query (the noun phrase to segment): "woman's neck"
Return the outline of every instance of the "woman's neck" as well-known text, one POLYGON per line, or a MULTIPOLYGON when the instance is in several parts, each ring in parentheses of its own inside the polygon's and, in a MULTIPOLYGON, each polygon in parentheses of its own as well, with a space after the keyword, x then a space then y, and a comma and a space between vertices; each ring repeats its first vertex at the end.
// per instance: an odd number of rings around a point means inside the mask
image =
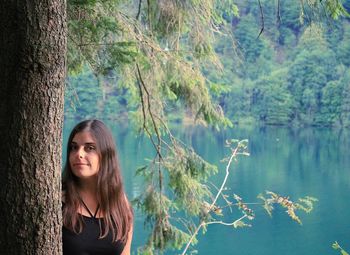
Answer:
POLYGON ((98 198, 97 197, 97 181, 95 180, 90 179, 86 179, 84 180, 80 180, 77 187, 78 192, 82 199, 83 199, 86 197, 98 198))
MULTIPOLYGON (((80 182, 78 187, 77 187, 79 195, 80 198, 83 202, 88 208, 92 214, 94 214, 99 205, 98 199, 97 196, 97 187, 96 182, 87 182, 83 181, 85 182, 80 182)), ((79 209, 79 212, 85 216, 89 216, 89 214, 87 210, 81 205, 79 209)), ((98 212, 97 216, 101 215, 98 212)))
POLYGON ((93 194, 97 194, 97 181, 94 179, 86 179, 84 180, 80 180, 78 184, 78 189, 79 193, 83 193, 92 195, 93 194))

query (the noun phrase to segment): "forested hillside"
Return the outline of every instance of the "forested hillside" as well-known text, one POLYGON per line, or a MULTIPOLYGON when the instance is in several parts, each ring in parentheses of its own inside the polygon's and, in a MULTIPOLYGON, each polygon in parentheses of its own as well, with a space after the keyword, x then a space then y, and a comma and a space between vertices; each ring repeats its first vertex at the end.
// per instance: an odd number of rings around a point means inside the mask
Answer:
MULTIPOLYGON (((238 62, 227 41, 219 41, 216 50, 220 55, 225 68, 223 78, 212 72, 209 76, 215 83, 224 84, 228 87, 228 92, 222 94, 218 98, 226 113, 234 121, 254 120, 264 124, 283 125, 332 125, 349 126, 350 122, 350 26, 349 19, 338 20, 334 22, 328 20, 329 24, 323 23, 309 23, 305 26, 298 22, 299 16, 299 2, 292 1, 287 5, 281 6, 280 15, 281 19, 278 23, 275 8, 270 0, 271 6, 264 9, 272 12, 264 12, 265 23, 262 35, 257 39, 261 27, 259 7, 246 1, 244 5, 240 6, 240 18, 232 19, 232 27, 237 45, 237 50, 242 56, 242 62, 238 62)), ((308 17, 304 17, 303 23, 309 22, 308 17)))
MULTIPOLYGON (((300 1, 291 1, 277 9, 275 1, 261 1, 263 13, 257 1, 238 1, 238 16, 232 15, 232 11, 228 12, 223 11, 223 18, 231 23, 232 36, 216 36, 214 45, 222 66, 204 65, 202 69, 209 84, 212 98, 219 103, 227 117, 234 123, 249 123, 273 125, 285 125, 350 126, 350 18, 343 18, 335 20, 330 18, 317 21, 317 17, 310 17, 311 13, 306 10, 300 15, 300 1)), ((68 80, 65 111, 66 117, 98 117, 118 119, 122 117, 128 118, 134 109, 130 109, 133 104, 127 103, 134 100, 135 92, 114 84, 121 78, 111 71, 102 78, 96 78, 87 66, 85 72, 75 75, 71 74, 68 80)), ((174 119, 182 120, 188 112, 182 106, 177 97, 171 98, 171 86, 169 92, 169 110, 174 119)), ((204 45, 196 49, 198 55, 207 50, 204 45)), ((349 11, 350 3, 345 3, 344 7, 349 11)))

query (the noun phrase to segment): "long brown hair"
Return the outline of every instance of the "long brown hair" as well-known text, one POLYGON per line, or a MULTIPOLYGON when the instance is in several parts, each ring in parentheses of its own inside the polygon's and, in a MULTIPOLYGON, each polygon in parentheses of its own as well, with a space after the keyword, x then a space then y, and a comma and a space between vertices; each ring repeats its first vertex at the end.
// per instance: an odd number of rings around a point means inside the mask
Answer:
POLYGON ((100 229, 100 238, 106 237, 110 230, 115 241, 120 240, 125 243, 132 225, 133 216, 132 209, 126 198, 124 190, 116 148, 113 137, 110 131, 103 122, 96 120, 85 120, 74 127, 68 139, 67 154, 67 159, 63 174, 63 190, 65 193, 65 199, 63 210, 63 225, 67 228, 76 233, 81 233, 83 226, 82 217, 77 212, 80 204, 80 200, 77 188, 79 180, 73 173, 69 161, 69 157, 71 150, 71 144, 74 137, 78 132, 89 131, 96 141, 96 148, 99 155, 100 168, 97 175, 97 197, 100 208, 103 214, 103 219, 104 227, 100 229))

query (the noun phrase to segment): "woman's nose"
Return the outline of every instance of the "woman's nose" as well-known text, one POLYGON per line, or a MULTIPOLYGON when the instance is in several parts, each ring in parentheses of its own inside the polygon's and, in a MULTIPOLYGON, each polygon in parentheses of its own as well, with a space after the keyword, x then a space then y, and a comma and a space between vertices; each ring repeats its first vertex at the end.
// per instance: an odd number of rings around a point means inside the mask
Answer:
POLYGON ((76 156, 80 158, 83 158, 85 153, 83 146, 81 149, 80 147, 77 151, 77 152, 76 156))

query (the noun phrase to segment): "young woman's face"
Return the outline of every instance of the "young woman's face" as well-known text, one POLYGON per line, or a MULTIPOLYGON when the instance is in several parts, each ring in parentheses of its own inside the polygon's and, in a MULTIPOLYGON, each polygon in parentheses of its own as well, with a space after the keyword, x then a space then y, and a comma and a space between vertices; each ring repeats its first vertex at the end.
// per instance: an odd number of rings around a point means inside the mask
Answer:
POLYGON ((81 179, 87 179, 96 177, 99 170, 99 156, 97 150, 97 146, 96 141, 89 131, 84 131, 76 134, 73 138, 71 144, 70 143, 71 148, 69 156, 69 163, 71 168, 74 175, 81 179))

